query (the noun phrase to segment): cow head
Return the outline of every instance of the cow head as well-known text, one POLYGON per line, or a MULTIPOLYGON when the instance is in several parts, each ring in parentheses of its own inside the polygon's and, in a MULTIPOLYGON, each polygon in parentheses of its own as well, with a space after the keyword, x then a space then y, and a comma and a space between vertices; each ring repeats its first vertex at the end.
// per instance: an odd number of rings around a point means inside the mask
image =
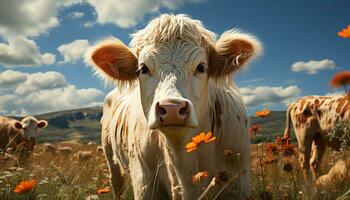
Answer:
POLYGON ((26 116, 28 117, 23 118, 20 123, 19 121, 15 122, 14 127, 18 129, 23 130, 23 134, 27 139, 31 137, 35 136, 36 131, 38 128, 43 129, 41 128, 46 128, 48 124, 48 122, 44 120, 38 120, 35 118, 31 116, 26 116))
POLYGON ((188 128, 197 127, 202 118, 207 114, 210 101, 209 94, 210 82, 216 83, 223 80, 232 79, 232 74, 243 67, 259 53, 261 49, 259 41, 252 36, 232 30, 224 33, 216 42, 215 34, 205 29, 200 22, 183 15, 163 15, 149 23, 145 28, 134 34, 129 48, 118 39, 109 39, 98 44, 91 49, 86 58, 88 63, 92 65, 96 72, 106 79, 114 80, 118 83, 133 83, 139 86, 142 106, 150 129, 164 129, 174 126, 188 128))

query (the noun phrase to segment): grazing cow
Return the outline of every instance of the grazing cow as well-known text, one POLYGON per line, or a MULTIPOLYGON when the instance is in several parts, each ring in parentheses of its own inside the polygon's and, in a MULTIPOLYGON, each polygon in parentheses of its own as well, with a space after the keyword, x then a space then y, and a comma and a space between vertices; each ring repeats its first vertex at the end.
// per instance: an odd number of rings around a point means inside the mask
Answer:
POLYGON ((76 156, 80 162, 84 162, 92 159, 93 157, 93 155, 91 151, 78 151, 76 154, 76 156))
POLYGON ((59 151, 62 155, 67 157, 69 155, 73 152, 73 148, 66 146, 65 147, 61 147, 60 146, 59 151))
POLYGON ((103 153, 103 147, 99 145, 100 146, 97 146, 96 150, 97 154, 102 155, 103 153))
POLYGON ((48 125, 47 121, 43 120, 38 120, 35 118, 31 116, 27 116, 20 121, 10 118, 6 117, 0 117, 0 149, 4 150, 4 151, 9 147, 14 149, 21 143, 25 140, 31 140, 31 138, 35 138, 37 128, 41 128, 40 129, 44 128, 48 125))
MULTIPOLYGON (((261 52, 260 42, 253 36, 233 30, 227 31, 217 40, 215 34, 202 26, 201 22, 184 15, 171 15, 165 14, 153 20, 143 29, 134 34, 129 48, 118 39, 110 39, 100 43, 91 48, 86 57, 86 62, 90 64, 98 74, 107 80, 115 81, 117 87, 106 96, 101 120, 102 128, 102 143, 109 166, 112 185, 117 198, 122 192, 125 174, 131 178, 135 199, 195 199, 199 197, 212 178, 223 174, 227 177, 232 177, 232 183, 221 195, 227 195, 228 191, 235 192, 236 198, 245 199, 250 196, 250 143, 248 133, 248 120, 245 107, 233 80, 232 75, 245 66, 261 52), (216 136, 216 140, 199 148, 195 152, 186 153, 185 147, 192 137, 202 131, 206 132, 210 131, 216 136), (194 185, 192 181, 192 176, 203 170, 210 172, 208 178, 194 185), (240 159, 227 159, 223 152, 228 149, 240 159)), ((208 194, 210 200, 221 188, 218 183, 208 194)))
POLYGON ((344 122, 349 124, 350 114, 350 98, 346 95, 343 96, 310 96, 304 97, 290 104, 287 111, 286 118, 286 127, 284 135, 285 137, 289 137, 290 133, 290 126, 292 123, 297 139, 300 152, 300 160, 304 173, 305 177, 309 177, 310 163, 311 165, 312 171, 315 177, 317 177, 317 173, 327 145, 335 149, 339 149, 339 141, 335 140, 330 140, 328 133, 334 130, 337 124, 344 122))
POLYGON ((44 143, 43 146, 43 152, 47 152, 54 156, 58 155, 57 154, 57 149, 53 144, 49 143, 44 143))

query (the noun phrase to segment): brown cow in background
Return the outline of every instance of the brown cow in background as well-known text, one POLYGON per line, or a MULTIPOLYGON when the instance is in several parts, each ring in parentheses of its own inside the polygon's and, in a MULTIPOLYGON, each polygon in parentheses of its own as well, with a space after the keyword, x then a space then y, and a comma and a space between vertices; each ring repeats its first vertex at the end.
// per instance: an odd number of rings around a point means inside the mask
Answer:
POLYGON ((44 128, 48 125, 47 121, 43 120, 38 120, 31 116, 27 116, 20 121, 11 118, 5 117, 0 117, 0 149, 3 153, 9 148, 16 151, 19 156, 19 160, 25 160, 29 158, 31 152, 33 151, 36 141, 35 137, 37 128, 44 128))
POLYGON ((286 127, 284 136, 289 138, 290 132, 290 121, 291 121, 298 141, 298 145, 301 152, 300 161, 304 171, 305 176, 309 176, 310 163, 315 177, 317 176, 317 173, 326 148, 328 146, 338 150, 340 146, 340 141, 334 140, 330 140, 328 133, 332 132, 339 123, 349 123, 350 115, 350 98, 346 95, 342 96, 310 96, 304 97, 290 104, 288 108, 286 119, 286 127))

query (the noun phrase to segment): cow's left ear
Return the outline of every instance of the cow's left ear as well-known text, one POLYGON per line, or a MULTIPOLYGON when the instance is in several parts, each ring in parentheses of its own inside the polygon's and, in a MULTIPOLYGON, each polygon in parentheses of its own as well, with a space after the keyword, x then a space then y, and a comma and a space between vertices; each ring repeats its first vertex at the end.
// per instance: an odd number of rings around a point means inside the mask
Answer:
POLYGON ((17 129, 19 129, 19 130, 23 128, 23 126, 21 122, 17 121, 12 125, 17 129))
POLYGON ((110 80, 112 81, 116 80, 123 81, 131 81, 137 79, 137 59, 133 52, 121 41, 115 38, 111 38, 103 41, 90 48, 88 52, 85 55, 85 62, 93 67, 93 68, 100 76, 106 80, 110 80))
POLYGON ((258 39, 255 38, 255 37, 245 33, 241 33, 235 30, 231 30, 222 34, 222 35, 215 45, 211 47, 209 55, 209 76, 216 78, 224 76, 244 67, 252 60, 262 53, 262 46, 258 39))
POLYGON ((46 128, 48 124, 48 122, 44 120, 39 120, 37 124, 37 127, 40 128, 46 128))

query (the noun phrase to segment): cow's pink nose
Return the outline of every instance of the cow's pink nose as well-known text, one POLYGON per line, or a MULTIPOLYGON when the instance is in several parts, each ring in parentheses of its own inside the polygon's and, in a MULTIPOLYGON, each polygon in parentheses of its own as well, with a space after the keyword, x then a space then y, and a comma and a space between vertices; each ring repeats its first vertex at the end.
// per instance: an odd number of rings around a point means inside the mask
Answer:
POLYGON ((184 125, 186 120, 189 116, 190 115, 188 103, 187 101, 170 99, 166 99, 159 101, 156 106, 156 110, 157 116, 164 126, 165 125, 184 125))

